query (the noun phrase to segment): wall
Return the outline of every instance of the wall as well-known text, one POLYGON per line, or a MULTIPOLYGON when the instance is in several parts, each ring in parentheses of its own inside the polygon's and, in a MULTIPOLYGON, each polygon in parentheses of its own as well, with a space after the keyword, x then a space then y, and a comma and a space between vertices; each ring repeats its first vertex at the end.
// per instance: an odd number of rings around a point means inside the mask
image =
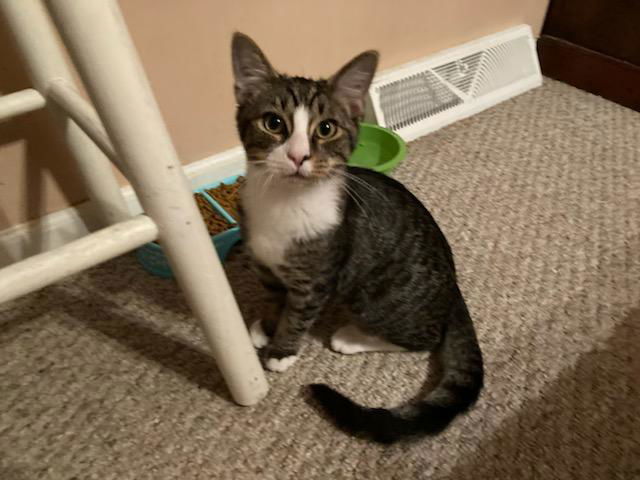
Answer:
MULTIPOLYGON (((233 121, 234 108, 229 48, 231 32, 238 30, 247 33, 257 41, 278 70, 313 76, 330 75, 352 56, 363 50, 375 48, 381 52, 381 69, 391 67, 521 23, 531 24, 537 34, 541 27, 548 0, 368 0, 290 0, 286 1, 264 0, 216 1, 212 0, 121 0, 120 5, 183 163, 189 163, 238 144, 233 121)), ((0 124, 0 230, 7 227, 83 201, 85 196, 66 151, 56 140, 41 112, 0 124)), ((0 22, 0 94, 26 87, 28 82, 4 26, 0 22)))

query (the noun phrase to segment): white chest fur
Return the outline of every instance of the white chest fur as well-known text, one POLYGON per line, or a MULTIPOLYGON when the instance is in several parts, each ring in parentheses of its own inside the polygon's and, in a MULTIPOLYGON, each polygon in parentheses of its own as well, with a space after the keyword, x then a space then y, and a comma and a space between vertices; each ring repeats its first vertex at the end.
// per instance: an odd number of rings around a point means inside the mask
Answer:
POLYGON ((248 246, 255 258, 266 266, 275 271, 283 261, 286 249, 295 241, 312 239, 328 231, 340 222, 339 202, 340 198, 340 183, 336 180, 330 180, 314 184, 292 184, 275 181, 265 187, 262 178, 249 174, 242 196, 243 208, 245 212, 245 227, 248 231, 249 241, 248 246))

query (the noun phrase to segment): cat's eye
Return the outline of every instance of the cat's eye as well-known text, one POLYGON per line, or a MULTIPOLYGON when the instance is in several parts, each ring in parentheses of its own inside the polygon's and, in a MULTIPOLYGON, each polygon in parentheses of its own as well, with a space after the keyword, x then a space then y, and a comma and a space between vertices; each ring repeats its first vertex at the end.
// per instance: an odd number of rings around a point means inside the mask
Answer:
POLYGON ((337 132, 337 127, 334 121, 330 120, 324 120, 319 123, 316 128, 316 133, 319 138, 324 139, 328 139, 334 136, 337 132))
POLYGON ((285 127, 285 123, 283 119, 278 115, 274 113, 266 113, 263 118, 263 123, 264 127, 268 132, 275 133, 282 133, 285 127))

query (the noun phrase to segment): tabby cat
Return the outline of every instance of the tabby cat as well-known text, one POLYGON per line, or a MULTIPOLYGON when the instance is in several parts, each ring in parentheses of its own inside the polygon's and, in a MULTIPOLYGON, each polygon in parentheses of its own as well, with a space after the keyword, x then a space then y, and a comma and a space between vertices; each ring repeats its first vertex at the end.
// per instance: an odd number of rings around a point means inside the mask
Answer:
POLYGON ((278 74, 252 39, 236 32, 232 42, 232 58, 237 106, 237 127, 248 158, 247 179, 241 194, 241 229, 261 281, 273 297, 273 311, 251 326, 251 337, 269 371, 284 371, 296 361, 303 336, 330 302, 344 302, 353 312, 352 323, 337 330, 330 340, 331 349, 346 354, 373 351, 436 351, 442 364, 442 376, 436 388, 420 400, 392 409, 362 407, 325 385, 310 385, 311 394, 341 429, 384 443, 442 431, 456 416, 474 404, 483 386, 483 361, 473 324, 456 280, 453 256, 445 237, 426 208, 400 183, 374 171, 347 166, 347 160, 355 147, 366 95, 378 63, 378 53, 370 50, 355 57, 327 81, 278 74))

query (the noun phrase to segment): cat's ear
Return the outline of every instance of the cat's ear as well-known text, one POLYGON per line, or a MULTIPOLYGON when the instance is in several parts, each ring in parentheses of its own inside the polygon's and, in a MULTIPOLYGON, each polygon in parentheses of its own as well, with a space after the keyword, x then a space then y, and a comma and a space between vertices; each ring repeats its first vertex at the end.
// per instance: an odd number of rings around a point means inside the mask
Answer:
POLYGON ((239 104, 244 102, 251 98, 255 93, 259 91, 269 78, 277 75, 264 54, 253 40, 246 35, 238 32, 233 34, 232 45, 232 60, 234 79, 234 86, 236 99, 239 104))
POLYGON ((360 54, 353 59, 343 67, 330 79, 330 83, 333 88, 333 97, 347 108, 350 113, 352 118, 359 118, 363 116, 364 110, 365 97, 369 88, 377 67, 379 55, 377 51, 370 50, 360 54))

